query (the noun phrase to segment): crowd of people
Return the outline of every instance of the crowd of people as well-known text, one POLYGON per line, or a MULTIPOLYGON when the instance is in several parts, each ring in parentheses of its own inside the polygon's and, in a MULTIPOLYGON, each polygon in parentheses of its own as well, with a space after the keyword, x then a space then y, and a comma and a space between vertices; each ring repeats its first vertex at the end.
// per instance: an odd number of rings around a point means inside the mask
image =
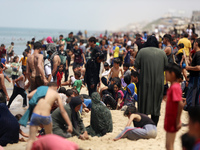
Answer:
POLYGON ((124 116, 129 118, 128 122, 125 128, 118 136, 114 138, 114 141, 126 138, 132 140, 156 138, 161 106, 161 101, 166 101, 166 108, 164 126, 166 133, 166 150, 173 150, 174 141, 178 130, 182 127, 181 118, 182 109, 189 112, 189 132, 182 136, 182 144, 184 148, 188 150, 192 148, 196 150, 200 148, 200 109, 199 104, 200 82, 200 39, 196 33, 191 33, 188 30, 181 35, 175 34, 166 34, 158 39, 154 34, 150 35, 144 34, 136 34, 134 39, 127 34, 122 36, 115 34, 107 39, 106 35, 101 38, 90 37, 89 39, 77 39, 73 36, 73 32, 69 33, 67 38, 60 34, 58 42, 54 42, 50 36, 41 41, 35 41, 34 37, 31 42, 27 42, 26 48, 23 53, 23 57, 19 61, 19 57, 14 55, 14 42, 6 51, 4 43, 0 46, 0 52, 1 61, 0 68, 0 123, 0 145, 5 146, 9 143, 16 143, 20 140, 25 140, 19 138, 19 132, 23 137, 28 137, 27 150, 34 149, 35 144, 40 143, 40 136, 49 138, 48 134, 54 134, 59 136, 51 137, 56 139, 61 137, 66 138, 76 136, 82 140, 88 140, 89 136, 103 136, 113 131, 113 124, 110 110, 124 111, 124 116), (19 114, 14 117, 9 110, 13 101, 19 93, 23 98, 23 107, 28 108, 25 114, 19 114), (85 127, 81 118, 82 112, 88 112, 91 111, 90 125, 85 127), (5 77, 8 81, 13 83, 13 93, 9 98, 4 81, 5 77), (31 128, 28 136, 20 129, 20 126, 26 126, 28 122, 31 128), (7 62, 12 69, 11 75, 12 81, 5 72, 7 62), (87 88, 89 94, 81 94, 82 88, 87 88), (69 76, 70 65, 72 67, 73 75, 69 76), (190 138, 190 146, 183 141, 190 138), (134 127, 130 127, 133 121, 134 127), (39 137, 37 141, 38 133, 39 129, 39 137), (151 118, 147 117, 151 114, 151 118))

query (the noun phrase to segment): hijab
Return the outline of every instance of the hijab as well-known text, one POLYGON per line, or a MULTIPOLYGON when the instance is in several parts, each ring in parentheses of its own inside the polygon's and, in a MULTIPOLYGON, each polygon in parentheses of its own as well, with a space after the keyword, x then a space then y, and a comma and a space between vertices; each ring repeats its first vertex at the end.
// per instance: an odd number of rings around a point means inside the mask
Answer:
POLYGON ((72 97, 70 103, 69 104, 72 112, 71 115, 71 119, 73 127, 76 129, 78 124, 78 115, 76 111, 75 113, 75 107, 81 104, 82 104, 82 100, 77 96, 78 97, 72 97))
POLYGON ((47 43, 55 43, 52 41, 52 37, 50 36, 49 35, 46 39, 47 43))

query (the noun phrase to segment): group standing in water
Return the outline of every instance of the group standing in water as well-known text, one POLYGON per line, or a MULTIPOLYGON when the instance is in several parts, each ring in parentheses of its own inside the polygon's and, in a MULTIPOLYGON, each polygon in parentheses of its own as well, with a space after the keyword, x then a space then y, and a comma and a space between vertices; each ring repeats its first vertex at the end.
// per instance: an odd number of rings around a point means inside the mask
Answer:
MULTIPOLYGON (((0 119, 5 124, 0 124, 0 145, 5 146, 9 143, 17 143, 19 139, 19 132, 25 137, 29 137, 27 146, 27 150, 30 150, 37 141, 36 135, 40 127, 40 137, 44 134, 54 134, 66 138, 76 136, 82 140, 88 140, 90 136, 103 136, 113 131, 112 116, 110 110, 119 110, 124 111, 124 116, 128 117, 128 122, 124 130, 114 138, 114 142, 123 138, 134 140, 156 138, 162 100, 166 100, 166 108, 164 128, 166 131, 166 149, 173 150, 176 133, 182 126, 180 119, 181 113, 183 109, 189 112, 191 118, 190 122, 198 123, 200 121, 191 113, 199 111, 199 95, 200 57, 200 39, 197 37, 193 43, 193 52, 192 52, 186 32, 182 38, 175 35, 166 34, 163 38, 163 50, 159 48, 159 43, 154 35, 149 35, 146 42, 141 35, 137 34, 136 39, 133 40, 125 34, 121 39, 117 36, 111 37, 104 36, 100 41, 94 37, 90 37, 87 41, 83 39, 80 40, 80 45, 77 44, 78 40, 73 35, 72 31, 65 40, 62 34, 56 44, 50 36, 46 38, 46 45, 44 41, 36 43, 34 38, 31 42, 27 42, 27 47, 23 53, 23 57, 20 60, 22 73, 20 76, 20 71, 19 56, 14 56, 11 61, 9 57, 14 48, 14 42, 9 48, 9 53, 5 52, 1 46, 2 60, 0 67, 0 79, 1 83, 0 88, 0 112, 2 109, 2 117, 0 119), (23 96, 23 107, 28 108, 24 114, 17 119, 10 113, 9 109, 17 95, 23 96), (10 80, 3 71, 10 60, 12 70, 11 74, 13 86, 13 92, 11 97, 9 98, 4 82, 4 78, 10 80), (81 117, 83 111, 87 112, 91 111, 90 125, 85 127, 81 117), (19 125, 26 126, 30 119, 30 130, 29 135, 24 134, 19 125), (179 50, 175 52, 175 48, 171 46, 172 41, 177 41, 179 50), (69 70, 72 60, 73 75, 69 76, 69 70), (88 94, 81 94, 81 90, 86 87, 88 90, 88 94), (27 105, 27 97, 29 100, 29 105, 27 105), (130 127, 133 121, 134 127, 130 127), (190 72, 190 76, 185 75, 190 72), (68 91, 65 86, 69 86, 68 91), (185 81, 182 80, 184 75, 185 81), (151 118, 147 117, 151 114, 151 118), (16 128, 12 128, 13 124, 16 128), (179 42, 176 40, 180 38, 179 42)), ((192 124, 190 124, 189 136, 197 141, 200 137, 191 130, 192 124)), ((197 144, 192 146, 199 146, 198 142, 197 144)))

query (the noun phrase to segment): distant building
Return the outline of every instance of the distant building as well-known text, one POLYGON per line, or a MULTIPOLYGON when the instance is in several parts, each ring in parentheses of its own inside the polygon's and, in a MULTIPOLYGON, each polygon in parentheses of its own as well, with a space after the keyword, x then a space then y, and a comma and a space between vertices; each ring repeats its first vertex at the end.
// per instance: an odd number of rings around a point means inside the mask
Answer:
POLYGON ((193 11, 192 18, 191 17, 191 22, 200 22, 200 11, 193 11))

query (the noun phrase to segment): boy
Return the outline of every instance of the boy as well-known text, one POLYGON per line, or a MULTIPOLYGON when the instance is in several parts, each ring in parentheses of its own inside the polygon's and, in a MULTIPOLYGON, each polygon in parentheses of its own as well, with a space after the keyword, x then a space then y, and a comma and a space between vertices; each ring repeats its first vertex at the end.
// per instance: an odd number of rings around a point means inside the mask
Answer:
POLYGON ((31 92, 28 96, 28 98, 32 100, 32 99, 37 100, 37 104, 34 109, 31 117, 30 124, 30 136, 29 140, 27 144, 27 150, 30 150, 33 142, 36 140, 36 136, 37 130, 40 125, 43 125, 45 129, 45 133, 48 134, 52 134, 52 120, 50 114, 51 109, 55 101, 56 102, 57 101, 60 108, 61 114, 64 119, 68 125, 68 132, 72 132, 73 128, 70 120, 62 104, 61 98, 60 97, 58 93, 56 92, 57 88, 57 84, 54 82, 50 83, 49 83, 48 87, 46 86, 42 86, 31 92), (40 94, 46 92, 45 96, 44 97, 40 96, 40 94))
POLYGON ((131 71, 129 70, 130 64, 129 63, 125 63, 124 65, 123 63, 124 76, 131 75, 131 71))
POLYGON ((85 56, 83 52, 82 53, 82 49, 79 48, 77 44, 75 44, 74 49, 74 53, 73 51, 74 55, 74 63, 79 65, 82 66, 83 66, 83 63, 86 64, 85 56))
POLYGON ((81 74, 81 72, 79 71, 77 71, 73 74, 75 74, 75 79, 76 79, 73 85, 73 88, 78 89, 76 90, 80 93, 81 88, 82 84, 82 80, 80 80, 81 74))
POLYGON ((182 92, 180 84, 177 82, 178 80, 181 76, 181 70, 180 66, 177 65, 173 63, 174 64, 169 64, 166 69, 166 80, 170 82, 171 83, 171 87, 168 89, 167 94, 167 99, 165 116, 164 127, 167 133, 166 134, 166 148, 167 150, 171 150, 175 149, 173 147, 176 134, 176 132, 181 128, 181 124, 182 125, 180 120, 183 107, 182 96, 182 92))
POLYGON ((104 64, 104 68, 105 70, 102 74, 101 80, 104 85, 107 86, 108 86, 107 81, 110 79, 107 78, 109 73, 110 73, 111 70, 108 63, 106 61, 104 64))
POLYGON ((131 84, 132 82, 135 86, 135 92, 137 95, 137 88, 138 84, 137 86, 138 82, 138 77, 139 75, 137 71, 132 70, 131 73, 131 84))
POLYGON ((122 79, 123 75, 123 71, 121 67, 120 69, 120 60, 121 59, 117 58, 115 60, 114 58, 114 63, 113 67, 112 67, 110 72, 108 76, 108 80, 110 77, 111 79, 115 77, 119 77, 119 76, 120 71, 122 76, 121 77, 122 79))

